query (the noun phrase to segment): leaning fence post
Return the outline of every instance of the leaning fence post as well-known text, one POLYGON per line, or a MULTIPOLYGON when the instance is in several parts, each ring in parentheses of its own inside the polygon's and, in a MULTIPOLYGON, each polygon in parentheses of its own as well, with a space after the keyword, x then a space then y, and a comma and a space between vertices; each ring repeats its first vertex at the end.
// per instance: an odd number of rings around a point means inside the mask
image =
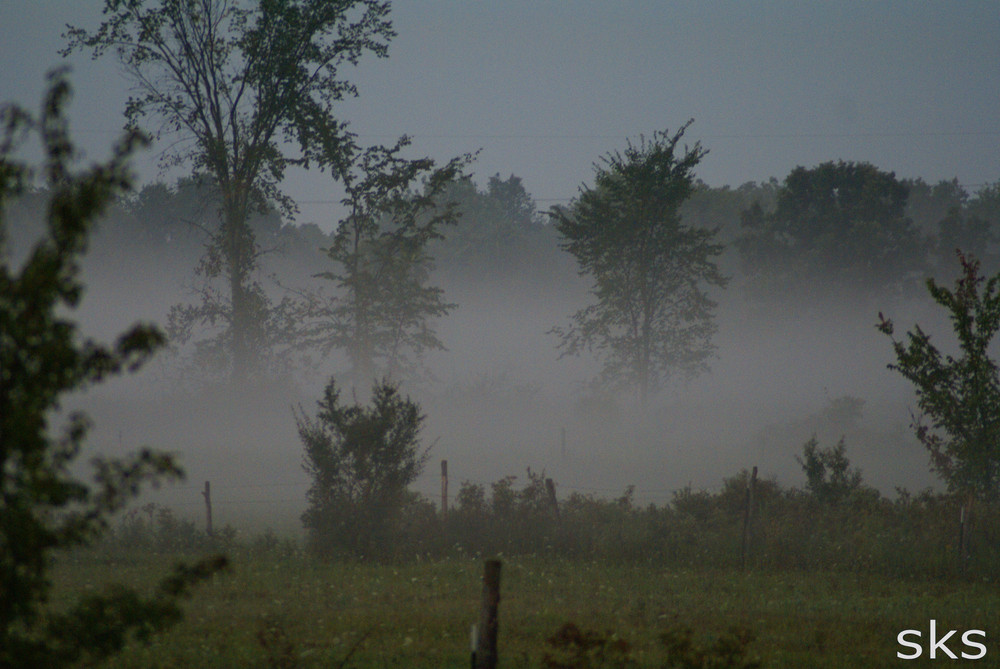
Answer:
POLYGON ((205 500, 206 508, 206 533, 209 537, 213 536, 212 508, 211 501, 210 482, 206 480, 202 494, 205 500))
POLYGON ((750 531, 752 516, 752 508, 754 500, 755 487, 758 468, 754 465, 751 475, 748 480, 746 489, 743 525, 741 544, 741 569, 745 569, 749 550, 750 536, 750 531))
POLYGON ((559 520, 560 516, 558 501, 556 495, 555 485, 552 478, 545 478, 545 485, 550 505, 554 512, 556 519, 559 520))
POLYGON ((474 669, 496 669, 498 658, 497 640, 498 632, 498 612, 501 565, 500 560, 486 560, 483 579, 483 596, 475 655, 474 669))

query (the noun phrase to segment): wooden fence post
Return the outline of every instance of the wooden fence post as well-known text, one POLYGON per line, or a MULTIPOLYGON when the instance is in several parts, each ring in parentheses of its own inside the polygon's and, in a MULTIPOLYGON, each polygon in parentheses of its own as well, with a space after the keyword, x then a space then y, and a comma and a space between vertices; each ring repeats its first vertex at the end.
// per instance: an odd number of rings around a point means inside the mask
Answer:
POLYGON ((448 513, 448 465, 447 460, 441 460, 441 508, 442 518, 446 518, 448 513))
POLYGON ((486 560, 483 579, 483 597, 475 655, 474 668, 479 669, 496 669, 498 660, 497 638, 498 634, 498 612, 501 565, 500 560, 486 560))
POLYGON ((754 466, 746 488, 745 503, 741 544, 741 569, 746 569, 746 564, 750 546, 750 541, 752 512, 758 468, 754 466))
POLYGON ((210 537, 214 536, 213 532, 212 513, 210 483, 209 481, 205 481, 205 485, 202 494, 205 500, 206 508, 206 534, 210 537))
POLYGON ((545 478, 545 485, 550 505, 554 511, 557 520, 560 520, 560 515, 557 497, 556 496, 555 484, 552 478, 545 478))
POLYGON ((478 639, 477 628, 477 624, 472 624, 470 631, 470 669, 476 669, 476 654, 478 639))
POLYGON ((958 550, 960 573, 964 576, 966 572, 967 561, 966 557, 967 531, 967 521, 966 506, 963 502, 960 512, 960 517, 958 550))

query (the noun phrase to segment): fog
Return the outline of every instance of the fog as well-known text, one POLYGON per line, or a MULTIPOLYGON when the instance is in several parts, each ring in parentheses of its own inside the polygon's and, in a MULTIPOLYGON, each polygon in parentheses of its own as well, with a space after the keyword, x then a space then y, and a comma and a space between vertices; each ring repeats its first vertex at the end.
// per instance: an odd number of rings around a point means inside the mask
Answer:
MULTIPOLYGON (((970 191, 997 178, 1000 14, 993 3, 880 3, 847 9, 837 4, 645 3, 624 9, 602 3, 401 3, 393 9, 397 37, 386 60, 363 62, 353 75, 361 94, 342 109, 364 142, 390 142, 405 132, 414 135, 413 153, 441 160, 483 148, 472 170, 479 185, 493 173, 519 175, 540 209, 569 202, 592 176, 591 163, 631 138, 696 119, 689 137, 711 150, 697 175, 713 187, 782 178, 794 167, 838 159, 868 161, 903 178, 956 179, 970 191)), ((848 456, 882 492, 938 485, 908 424, 916 403, 911 386, 888 369, 892 343, 874 327, 881 310, 904 331, 916 323, 946 338, 950 326, 921 291, 856 298, 832 290, 818 298, 753 297, 729 250, 725 266, 733 281, 718 292, 716 351, 709 374, 669 386, 641 409, 629 396, 595 396, 586 389, 599 364, 587 356, 560 359, 552 329, 587 304, 589 285, 564 253, 540 276, 503 275, 473 282, 441 272, 433 278, 457 308, 435 326, 447 349, 425 356, 429 373, 404 385, 428 415, 423 440, 431 446, 429 465, 414 489, 437 501, 439 460, 448 459, 453 496, 462 482, 487 483, 531 469, 553 477, 561 496, 576 492, 612 497, 634 484, 638 503, 664 504, 683 486, 713 489, 746 467, 791 486, 805 483, 795 457, 813 433, 828 447, 844 436, 848 456)), ((234 391, 223 379, 195 372, 165 351, 134 377, 113 380, 66 401, 64 410, 85 409, 95 421, 85 454, 120 454, 146 445, 176 453, 188 480, 142 496, 186 516, 200 517, 202 483, 211 480, 216 523, 297 531, 308 485, 293 410, 311 413, 330 374, 345 375, 344 361, 333 357, 234 391)), ((171 305, 192 300, 192 254, 117 247, 98 233, 82 279, 89 288, 77 316, 85 333, 107 340, 138 319, 163 323, 171 305)), ((92 26, 99 20, 97 8, 62 2, 0 5, 0 97, 35 108, 66 22, 92 26)), ((72 59, 76 89, 71 128, 92 158, 104 156, 117 133, 129 87, 114 63, 72 59)), ((283 186, 301 208, 291 227, 314 223, 327 234, 341 214, 338 191, 328 176, 292 170, 283 186)), ((308 286, 324 260, 317 247, 307 264, 276 252, 265 257, 257 274, 275 297, 284 293, 266 278, 276 272, 284 286, 308 286)), ((173 180, 186 172, 156 167, 156 147, 137 162, 142 184, 173 180)), ((31 237, 17 239, 22 253, 31 237)))
MULTIPOLYGON (((716 354, 708 374, 668 386, 642 409, 631 395, 594 395, 586 385, 600 368, 588 355, 560 359, 551 330, 588 301, 588 286, 567 255, 553 282, 535 283, 520 278, 452 286, 441 276, 447 299, 459 305, 435 326, 447 349, 425 356, 426 374, 403 385, 427 415, 422 441, 431 447, 428 467, 413 488, 437 503, 440 493, 438 461, 448 459, 452 498, 463 481, 487 484, 513 474, 524 484, 527 468, 554 478, 561 496, 576 492, 610 499, 634 484, 637 503, 663 505, 682 487, 717 490, 725 479, 753 466, 787 486, 803 486, 805 477, 795 459, 812 434, 829 447, 843 436, 851 462, 863 470, 866 482, 891 495, 897 486, 917 490, 938 484, 928 470, 928 457, 908 427, 916 399, 909 384, 885 367, 891 360, 891 342, 873 327, 881 309, 905 329, 917 322, 946 339, 950 328, 926 297, 850 299, 833 295, 821 301, 749 300, 738 275, 727 289, 718 291, 716 354)), ((234 390, 226 379, 198 373, 179 356, 163 351, 137 376, 115 379, 68 400, 65 409, 85 409, 95 421, 85 454, 120 454, 146 445, 178 454, 188 480, 144 495, 139 503, 155 502, 193 519, 202 515, 202 482, 212 481, 215 524, 297 533, 307 486, 293 408, 313 415, 322 388, 331 374, 348 384, 344 362, 336 357, 234 390)), ((137 274, 113 263, 87 262, 83 277, 88 289, 78 316, 84 332, 106 340, 138 318, 162 322, 171 304, 191 300, 186 272, 137 274)), ((125 264, 157 269, 156 260, 137 256, 125 264)), ((368 388, 351 388, 346 395, 367 402, 368 388)), ((95 259, 103 256, 100 232, 94 244, 95 259)))

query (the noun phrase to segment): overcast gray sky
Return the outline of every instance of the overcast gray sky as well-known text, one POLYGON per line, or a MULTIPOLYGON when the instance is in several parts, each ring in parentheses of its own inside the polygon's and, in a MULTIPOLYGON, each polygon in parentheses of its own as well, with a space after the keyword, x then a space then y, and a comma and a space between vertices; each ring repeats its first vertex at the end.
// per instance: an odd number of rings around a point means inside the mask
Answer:
MULTIPOLYGON (((520 175, 542 209, 575 196, 580 183, 590 180, 593 162, 608 151, 623 148, 626 140, 696 119, 688 134, 711 151, 697 173, 712 186, 784 177, 793 167, 837 159, 871 162, 902 177, 921 177, 929 181, 954 178, 971 188, 1000 178, 1000 2, 990 1, 894 2, 633 2, 459 1, 401 0, 393 5, 393 19, 398 32, 387 60, 367 60, 353 74, 361 98, 343 104, 342 115, 367 142, 389 142, 404 132, 414 137, 414 155, 429 155, 442 161, 461 153, 483 149, 473 169, 480 184, 492 173, 520 175)), ((61 62, 57 53, 65 23, 96 27, 103 2, 71 0, 0 0, 0 100, 37 106, 45 71, 61 62)), ((120 127, 128 84, 112 60, 94 64, 83 56, 72 59, 76 94, 71 116, 76 136, 95 158, 103 155, 120 127)), ((327 224, 329 204, 337 195, 326 177, 293 175, 286 190, 303 204, 301 220, 327 224)), ((150 157, 140 166, 143 180, 157 177, 150 157)))

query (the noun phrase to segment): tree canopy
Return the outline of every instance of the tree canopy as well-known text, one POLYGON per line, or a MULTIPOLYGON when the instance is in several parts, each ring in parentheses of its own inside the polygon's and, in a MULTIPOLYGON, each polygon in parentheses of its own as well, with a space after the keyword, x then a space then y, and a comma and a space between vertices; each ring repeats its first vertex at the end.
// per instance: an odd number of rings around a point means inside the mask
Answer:
POLYGON ((305 342, 326 354, 336 349, 347 353, 355 386, 364 387, 380 376, 396 379, 415 372, 415 365, 424 351, 445 348, 433 329, 433 319, 445 315, 455 306, 444 301, 442 289, 428 285, 432 260, 426 251, 429 241, 441 238, 441 227, 455 223, 457 216, 454 203, 444 198, 450 184, 458 180, 472 156, 459 157, 438 168, 430 158, 406 159, 400 154, 411 142, 405 137, 391 147, 378 146, 362 148, 351 140, 333 173, 347 191, 342 203, 348 211, 334 232, 332 244, 325 251, 334 267, 316 275, 333 283, 336 293, 328 296, 307 292, 300 311, 306 324, 302 329, 305 342))
POLYGON ((870 164, 838 161, 825 163, 813 168, 797 167, 787 176, 779 189, 773 211, 755 205, 745 211, 742 218, 745 233, 738 241, 745 273, 757 280, 762 288, 788 293, 803 290, 815 292, 835 288, 863 292, 898 286, 907 279, 919 278, 927 266, 929 244, 906 216, 908 188, 893 175, 870 164))
POLYGON ((420 446, 420 433, 424 417, 416 403, 401 396, 397 388, 388 382, 375 383, 370 405, 342 405, 336 384, 331 380, 325 388, 315 420, 301 413, 297 418, 298 431, 305 448, 304 468, 313 480, 307 495, 309 507, 301 516, 313 547, 324 554, 339 548, 370 556, 393 517, 406 502, 406 489, 420 474, 427 460, 427 450, 420 446))
POLYGON ((505 178, 494 173, 482 189, 470 179, 457 180, 445 193, 443 197, 455 202, 460 218, 444 238, 432 244, 438 266, 450 277, 462 285, 536 280, 551 281, 553 269, 560 264, 555 230, 537 210, 534 199, 527 191, 521 178, 512 174, 505 178))
POLYGON ((624 153, 609 153, 595 168, 594 187, 584 187, 570 207, 551 210, 566 250, 576 258, 580 274, 592 278, 595 302, 575 313, 570 326, 553 328, 565 355, 595 350, 603 364, 601 382, 635 389, 643 401, 676 372, 689 376, 705 371, 713 349, 711 338, 716 329, 713 319, 714 303, 706 288, 724 286, 726 282, 714 261, 723 247, 714 241, 716 230, 691 228, 683 223, 678 210, 693 190, 694 169, 707 152, 699 145, 679 147, 688 123, 672 135, 660 131, 634 145, 630 142, 624 153))
POLYGON ((206 300, 186 312, 188 325, 224 321, 227 327, 218 339, 230 353, 233 378, 239 378, 253 372, 266 352, 267 335, 262 328, 270 305, 252 275, 260 252, 246 218, 252 209, 273 201, 290 213, 295 205, 279 191, 286 168, 293 165, 327 167, 339 154, 345 126, 334 114, 336 103, 358 91, 343 74, 343 67, 357 64, 366 52, 384 58, 393 32, 388 17, 389 3, 373 0, 260 0, 253 2, 218 0, 161 0, 154 2, 105 0, 103 22, 93 32, 77 27, 68 28, 66 53, 87 49, 96 58, 111 52, 123 66, 137 90, 124 111, 129 129, 151 124, 162 134, 175 136, 162 158, 167 165, 186 163, 212 176, 221 194, 220 219, 204 268, 209 277, 224 280, 226 300, 206 300))

